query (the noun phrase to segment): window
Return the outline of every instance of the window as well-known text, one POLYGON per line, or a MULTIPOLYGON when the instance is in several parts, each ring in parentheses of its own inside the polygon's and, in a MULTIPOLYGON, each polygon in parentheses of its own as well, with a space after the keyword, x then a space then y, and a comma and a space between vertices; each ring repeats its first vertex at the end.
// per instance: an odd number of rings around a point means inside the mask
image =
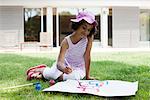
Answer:
MULTIPOLYGON (((69 35, 72 31, 71 26, 70 28, 71 24, 70 19, 73 18, 75 18, 76 14, 80 11, 82 10, 89 11, 95 14, 97 22, 98 22, 98 24, 100 23, 100 9, 98 8, 58 8, 59 20, 59 44, 60 44, 62 40, 63 40, 65 36, 69 35)), ((94 37, 94 39, 100 41, 100 25, 98 25, 98 28, 97 26, 98 30, 97 33, 94 37)))
POLYGON ((25 8, 24 11, 24 38, 25 42, 34 42, 32 41, 36 42, 34 41, 39 42, 40 41, 40 37, 41 27, 41 9, 39 8, 25 8))
POLYGON ((75 8, 58 8, 58 12, 59 16, 58 14, 59 18, 59 46, 60 44, 64 38, 66 36, 72 33, 71 24, 70 20, 71 18, 75 18, 76 12, 77 14, 77 9, 75 8))
POLYGON ((150 10, 146 9, 141 9, 140 12, 140 41, 150 41, 150 10))

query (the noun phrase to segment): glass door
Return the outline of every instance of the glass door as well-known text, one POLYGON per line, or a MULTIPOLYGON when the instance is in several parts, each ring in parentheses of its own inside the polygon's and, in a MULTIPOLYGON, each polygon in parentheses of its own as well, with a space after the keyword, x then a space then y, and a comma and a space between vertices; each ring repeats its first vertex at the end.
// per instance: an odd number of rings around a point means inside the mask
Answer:
POLYGON ((150 47, 150 10, 148 9, 141 9, 140 12, 140 41, 142 44, 141 45, 145 47, 150 47))

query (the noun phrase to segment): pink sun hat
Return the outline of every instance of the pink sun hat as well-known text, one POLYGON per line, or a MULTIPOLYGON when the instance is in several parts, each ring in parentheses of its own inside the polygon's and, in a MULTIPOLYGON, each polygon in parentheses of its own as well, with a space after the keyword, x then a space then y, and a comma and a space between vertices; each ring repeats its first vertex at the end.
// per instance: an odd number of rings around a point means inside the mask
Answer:
POLYGON ((77 16, 76 14, 76 19, 71 19, 72 22, 81 22, 79 21, 84 20, 90 24, 94 24, 92 25, 97 26, 98 24, 96 20, 95 21, 95 17, 93 13, 85 11, 81 11, 83 12, 79 12, 77 16))

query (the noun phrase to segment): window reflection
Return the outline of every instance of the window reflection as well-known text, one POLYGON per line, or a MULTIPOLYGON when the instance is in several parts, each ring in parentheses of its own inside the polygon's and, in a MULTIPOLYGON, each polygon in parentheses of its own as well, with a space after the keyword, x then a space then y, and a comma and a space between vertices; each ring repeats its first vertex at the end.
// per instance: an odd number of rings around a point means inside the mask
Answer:
POLYGON ((25 23, 24 28, 24 36, 25 42, 35 41, 39 42, 40 40, 39 41, 39 37, 41 30, 41 9, 39 8, 25 8, 24 11, 24 25, 25 23))
POLYGON ((59 15, 59 46, 60 44, 64 38, 66 36, 72 33, 71 24, 70 20, 71 18, 75 18, 76 12, 77 14, 77 9, 73 8, 58 8, 59 13, 58 11, 59 15))

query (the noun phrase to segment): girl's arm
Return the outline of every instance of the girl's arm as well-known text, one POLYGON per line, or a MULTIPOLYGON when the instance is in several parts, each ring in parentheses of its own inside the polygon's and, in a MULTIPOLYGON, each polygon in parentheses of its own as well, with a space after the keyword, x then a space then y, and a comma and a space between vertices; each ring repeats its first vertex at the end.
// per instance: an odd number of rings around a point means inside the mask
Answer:
POLYGON ((90 76, 90 67, 91 57, 90 52, 91 54, 92 43, 93 39, 93 35, 90 37, 88 37, 88 42, 84 56, 85 61, 86 75, 86 79, 91 79, 90 76))
POLYGON ((67 74, 71 73, 72 71, 73 70, 69 67, 66 67, 64 64, 65 55, 66 51, 68 48, 69 47, 66 39, 64 39, 61 44, 60 52, 59 53, 57 63, 57 68, 61 71, 67 74))

